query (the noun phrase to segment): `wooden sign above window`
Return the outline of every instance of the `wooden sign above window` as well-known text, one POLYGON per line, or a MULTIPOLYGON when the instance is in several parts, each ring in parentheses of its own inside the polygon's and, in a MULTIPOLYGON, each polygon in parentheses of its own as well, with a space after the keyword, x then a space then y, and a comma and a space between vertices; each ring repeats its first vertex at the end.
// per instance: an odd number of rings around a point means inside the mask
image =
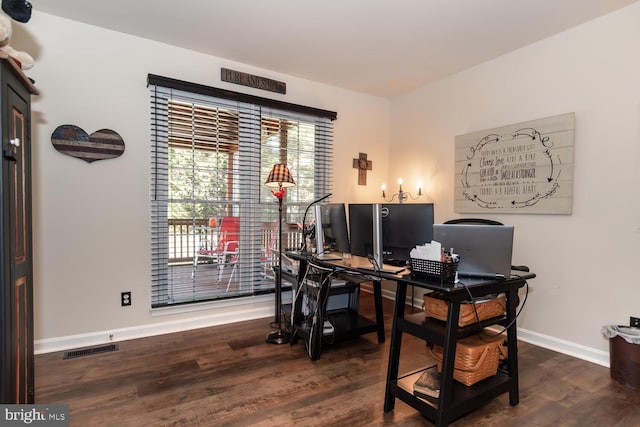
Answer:
POLYGON ((221 68, 221 79, 222 81, 259 89, 284 94, 286 94, 286 83, 250 74, 223 68, 221 68))

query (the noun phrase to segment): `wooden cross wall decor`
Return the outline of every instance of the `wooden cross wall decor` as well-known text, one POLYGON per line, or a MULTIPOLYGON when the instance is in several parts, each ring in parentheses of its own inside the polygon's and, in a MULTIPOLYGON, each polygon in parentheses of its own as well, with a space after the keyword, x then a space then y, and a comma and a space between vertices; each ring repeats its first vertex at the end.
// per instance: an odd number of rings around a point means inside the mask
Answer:
POLYGON ((372 170, 372 161, 367 159, 367 153, 359 153, 358 158, 353 158, 353 168, 358 168, 358 185, 366 185, 367 171, 372 170))

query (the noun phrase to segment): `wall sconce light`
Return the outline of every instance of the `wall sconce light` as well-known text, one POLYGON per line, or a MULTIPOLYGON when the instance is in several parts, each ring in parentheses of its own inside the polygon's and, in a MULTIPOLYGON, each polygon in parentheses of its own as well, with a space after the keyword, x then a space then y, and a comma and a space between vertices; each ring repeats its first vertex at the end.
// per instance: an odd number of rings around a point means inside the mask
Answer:
POLYGON ((422 184, 420 181, 418 184, 418 191, 417 196, 414 197, 411 193, 402 190, 402 186, 403 182, 402 177, 398 179, 399 188, 398 193, 392 195, 390 199, 387 200, 386 193, 386 187, 384 183, 382 185, 382 196, 384 200, 388 202, 392 202, 397 195, 398 199, 398 203, 402 203, 408 200, 408 199, 415 200, 422 196, 422 184))

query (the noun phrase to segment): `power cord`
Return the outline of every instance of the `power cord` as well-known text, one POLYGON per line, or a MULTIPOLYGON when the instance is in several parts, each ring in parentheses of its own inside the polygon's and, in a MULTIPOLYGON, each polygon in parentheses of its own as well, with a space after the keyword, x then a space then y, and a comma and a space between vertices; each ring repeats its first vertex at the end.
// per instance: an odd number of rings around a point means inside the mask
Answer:
MULTIPOLYGON (((517 319, 522 311, 526 303, 529 291, 529 286, 527 280, 525 280, 525 295, 521 305, 516 314, 513 320, 508 324, 504 326, 502 330, 495 334, 487 333, 484 327, 482 333, 487 336, 492 337, 500 335, 506 331, 510 327, 514 324, 517 319)), ((480 321, 479 316, 476 305, 476 301, 468 287, 464 283, 460 283, 464 288, 467 292, 470 298, 470 303, 472 304, 477 323, 481 322, 480 321)))
POLYGON ((368 261, 372 264, 375 271, 378 272, 381 270, 381 267, 378 262, 373 255, 369 254, 367 256, 368 261))

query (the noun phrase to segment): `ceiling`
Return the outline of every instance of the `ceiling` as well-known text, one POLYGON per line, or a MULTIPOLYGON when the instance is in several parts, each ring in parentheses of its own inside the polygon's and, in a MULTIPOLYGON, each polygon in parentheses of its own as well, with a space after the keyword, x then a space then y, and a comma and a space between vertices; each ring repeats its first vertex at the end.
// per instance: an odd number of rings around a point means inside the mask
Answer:
POLYGON ((276 0, 31 0, 34 15, 42 12, 189 49, 269 70, 386 98, 393 97, 550 36, 637 1, 633 0, 324 0, 320 1, 276 0))

